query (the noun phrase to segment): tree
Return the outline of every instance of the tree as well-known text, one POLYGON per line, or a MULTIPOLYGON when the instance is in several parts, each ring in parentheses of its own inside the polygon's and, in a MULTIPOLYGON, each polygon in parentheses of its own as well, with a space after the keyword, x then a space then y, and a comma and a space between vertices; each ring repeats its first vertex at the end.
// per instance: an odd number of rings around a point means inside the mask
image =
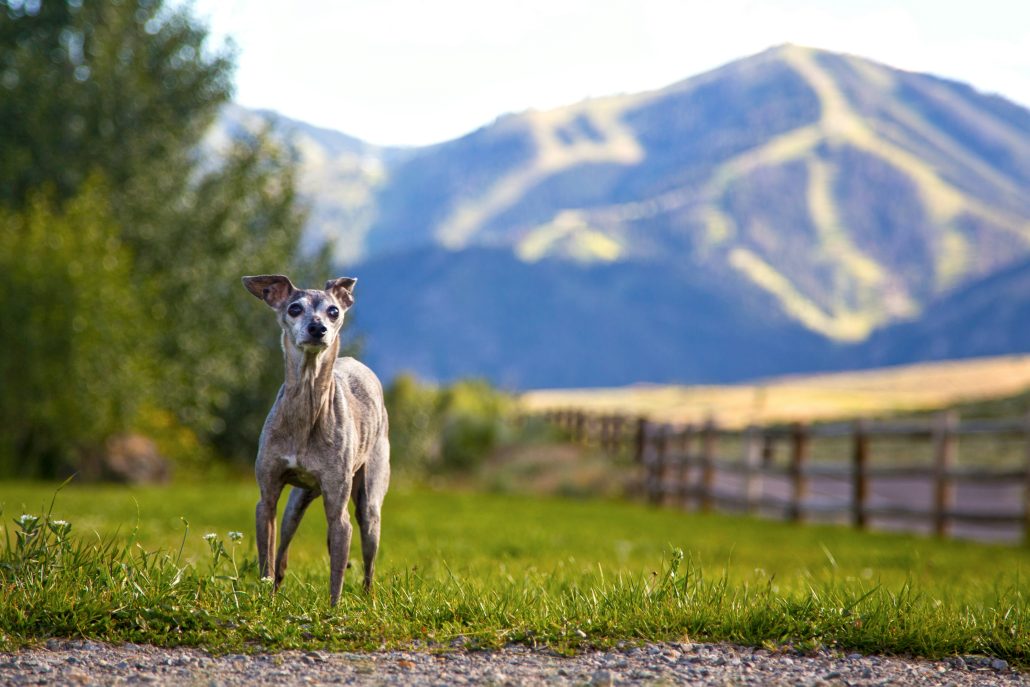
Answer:
POLYGON ((94 178, 59 211, 45 192, 31 195, 22 213, 0 213, 0 275, 0 296, 4 325, 0 330, 0 419, 0 473, 35 477, 53 475, 60 467, 77 464, 82 451, 98 446, 109 434, 122 430, 154 389, 154 371, 151 366, 154 331, 138 308, 141 299, 131 284, 131 256, 119 239, 103 185, 94 178))
POLYGON ((278 326, 240 284, 243 274, 290 272, 300 283, 309 283, 316 275, 325 278, 326 260, 318 259, 304 263, 294 258, 304 218, 296 202, 293 165, 288 154, 264 133, 236 142, 219 168, 203 176, 182 200, 191 211, 178 215, 160 236, 169 244, 141 262, 146 273, 158 275, 151 287, 158 296, 161 357, 167 361, 164 371, 166 400, 184 423, 215 444, 223 455, 239 459, 251 458, 263 422, 283 375, 278 326), (163 266, 149 261, 172 253, 177 259, 163 266))
MULTIPOLYGON (((207 31, 191 17, 186 6, 169 11, 161 0, 21 2, 17 0, 0 0, 0 130, 4 153, 0 157, 0 203, 18 208, 41 185, 50 184, 58 201, 74 196, 85 179, 95 172, 103 173, 115 195, 115 211, 121 221, 147 218, 158 197, 163 204, 178 196, 196 163, 196 146, 223 104, 230 100, 233 56, 229 47, 212 51, 205 45, 207 31)), ((136 232, 146 235, 148 222, 136 232)))
MULTIPOLYGON (((169 8, 160 0, 34 1, 0 0, 0 200, 5 239, 42 256, 53 239, 86 251, 103 225, 103 246, 117 246, 119 272, 94 272, 98 281, 89 285, 115 300, 90 310, 99 328, 85 340, 146 341, 144 365, 121 367, 120 346, 102 350, 90 344, 68 353, 48 340, 38 347, 0 351, 0 365, 18 384, 4 383, 4 397, 27 394, 35 406, 34 386, 88 358, 87 368, 112 366, 103 384, 104 403, 118 412, 56 428, 60 415, 43 407, 50 401, 38 398, 39 409, 0 404, 0 424, 10 427, 5 444, 20 452, 17 460, 52 468, 51 454, 75 455, 115 431, 154 424, 133 414, 139 408, 157 409, 203 442, 235 457, 250 454, 282 369, 273 339, 273 328, 250 304, 238 278, 254 272, 303 272, 295 257, 304 217, 294 190, 294 160, 267 132, 244 136, 217 157, 202 145, 203 139, 222 105, 230 101, 233 64, 232 48, 208 46, 206 30, 184 6, 169 8), (122 294, 132 294, 132 313, 119 313, 122 294), (26 437, 52 437, 62 448, 55 450, 26 437), (97 213, 91 221, 80 212, 84 202, 97 213), (58 231, 83 237, 57 239, 58 231)), ((7 322, 23 317, 24 293, 51 303, 56 322, 71 318, 80 301, 60 299, 65 290, 49 284, 45 259, 19 266, 19 280, 6 285, 0 304, 0 320, 7 322)), ((73 257, 60 252, 50 256, 59 266, 73 257)))

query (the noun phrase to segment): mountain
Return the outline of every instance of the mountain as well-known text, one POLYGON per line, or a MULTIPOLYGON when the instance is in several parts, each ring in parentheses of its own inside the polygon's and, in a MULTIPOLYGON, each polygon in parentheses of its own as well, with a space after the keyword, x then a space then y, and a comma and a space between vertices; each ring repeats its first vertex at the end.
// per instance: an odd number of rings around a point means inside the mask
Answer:
POLYGON ((405 371, 434 380, 486 375, 496 383, 512 389, 576 386, 598 379, 607 385, 640 382, 702 382, 733 381, 775 374, 786 369, 811 371, 830 368, 833 358, 824 338, 781 316, 772 297, 757 290, 733 294, 681 265, 632 261, 579 265, 552 258, 527 263, 506 249, 473 247, 460 251, 429 247, 369 260, 354 270, 360 276, 350 325, 363 335, 364 358, 386 379, 405 371))
POLYGON ((432 243, 457 249, 471 245, 508 246, 526 261, 549 255, 580 261, 644 260, 671 254, 718 272, 723 279, 744 279, 775 296, 783 310, 813 330, 840 340, 860 340, 878 325, 918 312, 925 302, 948 289, 989 273, 1028 251, 1030 231, 1030 117, 1028 111, 943 79, 898 71, 861 59, 786 45, 655 92, 587 101, 558 110, 509 116, 456 141, 419 150, 390 172, 390 180, 377 191, 378 216, 367 235, 366 252, 373 255, 432 243))
POLYGON ((961 288, 930 304, 918 319, 892 325, 874 333, 861 347, 859 358, 869 365, 891 365, 919 361, 957 359, 1017 353, 1030 353, 1030 260, 1024 260, 995 274, 961 288))
POLYGON ((228 105, 205 141, 208 148, 216 151, 241 133, 255 133, 268 127, 292 148, 298 159, 299 189, 310 211, 301 246, 302 252, 309 253, 329 244, 335 259, 340 262, 351 261, 360 255, 375 214, 374 192, 386 179, 388 166, 404 159, 409 149, 376 146, 336 131, 318 127, 265 110, 251 110, 235 105, 228 105))
POLYGON ((355 320, 367 333, 367 357, 388 376, 407 366, 435 380, 471 373, 522 385, 601 385, 631 381, 718 381, 832 366, 853 366, 874 349, 857 345, 879 329, 916 318, 930 305, 1030 255, 1030 111, 957 82, 893 69, 863 58, 785 45, 655 91, 587 100, 560 109, 509 114, 459 139, 424 148, 382 149, 355 142, 329 149, 330 136, 294 122, 302 165, 302 189, 316 206, 305 245, 330 240, 341 264, 362 278, 355 320))

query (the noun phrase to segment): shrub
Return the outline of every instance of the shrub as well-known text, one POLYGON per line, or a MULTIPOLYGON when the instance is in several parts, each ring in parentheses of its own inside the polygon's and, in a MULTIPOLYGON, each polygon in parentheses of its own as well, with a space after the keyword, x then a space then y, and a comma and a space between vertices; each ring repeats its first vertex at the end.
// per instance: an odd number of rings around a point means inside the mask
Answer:
POLYGON ((498 445, 511 439, 515 405, 514 399, 481 380, 459 381, 448 387, 421 386, 411 375, 400 375, 387 390, 386 400, 390 418, 390 432, 393 464, 401 469, 417 476, 474 471, 498 445))

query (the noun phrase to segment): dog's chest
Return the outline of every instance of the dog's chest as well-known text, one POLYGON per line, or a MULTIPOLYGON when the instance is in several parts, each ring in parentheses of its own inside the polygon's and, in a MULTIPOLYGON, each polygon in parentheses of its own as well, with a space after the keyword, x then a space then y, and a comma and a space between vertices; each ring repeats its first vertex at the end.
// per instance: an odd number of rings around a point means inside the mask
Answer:
POLYGON ((279 460, 280 468, 285 482, 293 486, 307 488, 317 487, 318 483, 317 477, 304 466, 303 461, 299 460, 297 454, 293 453, 284 454, 279 460))

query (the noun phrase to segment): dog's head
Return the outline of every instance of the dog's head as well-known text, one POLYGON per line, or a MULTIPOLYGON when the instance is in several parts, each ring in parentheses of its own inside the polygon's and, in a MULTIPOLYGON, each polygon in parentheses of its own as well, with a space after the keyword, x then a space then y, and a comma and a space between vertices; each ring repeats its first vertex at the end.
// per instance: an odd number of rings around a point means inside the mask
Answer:
POLYGON ((346 277, 326 281, 324 290, 308 290, 295 288, 287 276, 279 275, 243 276, 243 284, 249 291, 276 311, 280 325, 291 343, 298 348, 311 351, 327 348, 335 339, 343 323, 346 310, 354 303, 353 290, 357 279, 346 277))

